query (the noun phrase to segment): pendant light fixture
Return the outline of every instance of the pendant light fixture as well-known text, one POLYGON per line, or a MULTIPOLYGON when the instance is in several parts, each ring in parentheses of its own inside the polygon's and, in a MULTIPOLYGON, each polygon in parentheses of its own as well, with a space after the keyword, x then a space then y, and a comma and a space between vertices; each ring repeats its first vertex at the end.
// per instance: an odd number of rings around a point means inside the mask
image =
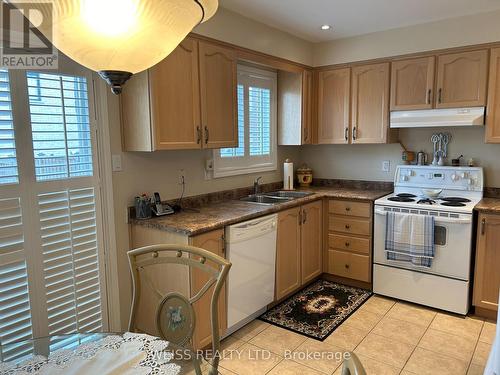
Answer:
POLYGON ((49 39, 56 48, 78 63, 95 71, 110 85, 113 93, 119 94, 124 83, 134 74, 142 71, 158 63, 171 53, 196 25, 209 19, 215 14, 218 6, 218 0, 54 0, 50 3, 46 0, 31 0, 32 3, 37 3, 42 15, 52 20, 51 25, 38 27, 40 31, 49 39))

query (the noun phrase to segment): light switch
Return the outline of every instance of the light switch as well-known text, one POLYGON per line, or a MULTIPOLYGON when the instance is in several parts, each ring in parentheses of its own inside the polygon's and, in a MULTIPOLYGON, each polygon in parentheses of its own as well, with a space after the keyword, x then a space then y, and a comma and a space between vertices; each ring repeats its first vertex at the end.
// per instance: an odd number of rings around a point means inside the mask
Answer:
POLYGON ((385 172, 390 172, 390 161, 388 160, 386 160, 382 162, 382 171, 385 172))
POLYGON ((114 172, 118 172, 122 171, 122 159, 120 154, 113 154, 112 157, 112 171, 114 172))

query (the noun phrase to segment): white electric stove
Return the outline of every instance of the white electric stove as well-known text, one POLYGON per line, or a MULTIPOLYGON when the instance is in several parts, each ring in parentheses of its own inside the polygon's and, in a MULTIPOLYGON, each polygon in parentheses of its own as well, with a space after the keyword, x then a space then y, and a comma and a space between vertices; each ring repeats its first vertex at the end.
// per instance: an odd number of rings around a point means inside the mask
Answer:
POLYGON ((402 166, 397 167, 394 180, 394 192, 375 201, 374 236, 374 260, 373 283, 374 292, 380 294, 465 315, 469 308, 469 284, 472 246, 473 216, 474 207, 483 197, 483 169, 474 167, 402 166), (395 212, 414 215, 430 215, 435 217, 435 256, 430 268, 419 267, 407 262, 388 260, 385 249, 386 223, 387 212, 395 212), (421 189, 442 189, 441 194, 435 198, 426 197, 421 189))

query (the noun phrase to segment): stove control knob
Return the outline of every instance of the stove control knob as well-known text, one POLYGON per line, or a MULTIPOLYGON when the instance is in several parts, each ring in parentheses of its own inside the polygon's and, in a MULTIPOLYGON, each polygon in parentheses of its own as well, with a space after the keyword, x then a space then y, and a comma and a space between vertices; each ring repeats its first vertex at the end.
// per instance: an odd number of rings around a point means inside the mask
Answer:
POLYGON ((460 176, 462 178, 464 178, 462 179, 468 178, 468 173, 466 172, 462 172, 460 176))
POLYGON ((407 176, 409 176, 410 177, 414 175, 414 171, 412 170, 408 170, 407 172, 407 176))
POLYGON ((467 181, 467 182, 469 186, 473 186, 475 182, 473 178, 469 178, 467 181))
POLYGON ((409 176, 407 175, 403 175, 402 177, 402 181, 409 181, 409 176))
POLYGON ((427 173, 427 179, 433 179, 433 173, 427 173))
POLYGON ((451 176, 452 181, 458 181, 460 178, 460 176, 455 173, 454 172, 451 176))

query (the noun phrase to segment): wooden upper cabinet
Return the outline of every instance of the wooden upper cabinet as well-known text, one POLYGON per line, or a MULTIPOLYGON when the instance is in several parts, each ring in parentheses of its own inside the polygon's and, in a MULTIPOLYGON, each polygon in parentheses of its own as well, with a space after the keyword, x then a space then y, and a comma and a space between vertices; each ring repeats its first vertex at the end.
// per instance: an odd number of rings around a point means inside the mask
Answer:
MULTIPOLYGON (((211 320, 209 319, 211 312, 211 297, 214 289, 212 286, 199 301, 197 301, 193 306, 196 316, 196 326, 193 338, 195 349, 200 349, 211 344, 211 320)), ((190 245, 202 248, 222 257, 224 257, 224 229, 219 229, 189 238, 190 245)), ((207 273, 197 269, 191 268, 191 296, 194 296, 205 284, 210 277, 207 273)), ((226 290, 224 285, 220 293, 218 311, 220 335, 222 335, 227 327, 227 317, 226 290)))
POLYGON ((490 64, 488 94, 488 101, 486 119, 486 132, 485 141, 488 143, 500 143, 500 48, 491 49, 490 64))
POLYGON ((198 42, 188 37, 165 59, 150 69, 149 75, 151 99, 151 114, 153 125, 153 137, 156 150, 171 149, 187 149, 201 148, 200 118, 198 64, 198 42))
POLYGON ((277 118, 278 126, 278 145, 295 145, 310 144, 312 140, 312 72, 306 70, 302 72, 292 72, 280 70, 277 73, 277 78, 278 114, 277 118))
POLYGON ((281 299, 294 291, 301 286, 301 246, 300 221, 300 207, 296 207, 278 213, 277 242, 276 265, 276 280, 275 289, 276 299, 281 299))
POLYGON ((322 255, 323 221, 322 204, 324 203, 320 200, 302 206, 301 247, 301 283, 303 285, 310 281, 322 273, 322 255))
POLYGON ((500 219, 500 215, 488 214, 479 214, 479 227, 477 235, 477 241, 473 299, 474 305, 485 309, 494 310, 498 310, 500 281, 500 219))
POLYGON ((318 111, 317 140, 319 144, 340 144, 349 143, 350 105, 350 84, 351 68, 345 68, 319 72, 318 81, 318 111))
POLYGON ((400 60, 392 62, 391 79, 391 110, 406 110, 429 109, 433 107, 432 99, 434 84, 435 56, 428 57, 400 60))
POLYGON ((488 68, 488 50, 481 50, 479 51, 465 52, 442 55, 438 56, 435 104, 435 108, 469 107, 486 105, 486 95, 488 68))
POLYGON ((201 123, 203 127, 203 142, 205 148, 213 148, 234 147, 238 146, 237 129, 237 56, 234 50, 209 43, 199 41, 199 68, 200 88, 201 110, 201 123))
POLYGON ((313 142, 313 97, 312 99, 313 91, 313 72, 309 70, 305 70, 302 75, 302 140, 302 144, 312 144, 313 142))
POLYGON ((220 148, 238 146, 236 108, 237 65, 236 52, 232 49, 188 37, 168 56, 152 68, 133 76, 125 86, 120 97, 123 146, 124 151, 150 151, 172 149, 220 148))
POLYGON ((383 63, 360 66, 356 66, 352 68, 352 78, 351 101, 352 110, 351 115, 352 137, 352 143, 387 143, 389 140, 389 110, 390 72, 389 63, 383 63))

